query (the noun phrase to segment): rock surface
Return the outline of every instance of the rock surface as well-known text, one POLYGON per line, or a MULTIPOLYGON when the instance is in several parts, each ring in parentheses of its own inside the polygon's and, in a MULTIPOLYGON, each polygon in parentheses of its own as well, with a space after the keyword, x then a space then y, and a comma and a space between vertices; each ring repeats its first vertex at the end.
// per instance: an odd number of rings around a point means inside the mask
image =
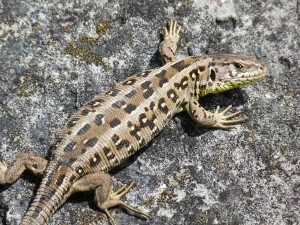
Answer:
MULTIPOLYGON (((117 224, 149 224, 153 225, 170 224, 300 224, 300 218, 300 78, 299 53, 300 22, 299 1, 224 0, 140 1, 135 0, 117 1, 98 0, 66 1, 1 0, 0 7, 0 159, 10 164, 20 152, 31 151, 41 156, 48 156, 56 135, 64 124, 67 118, 94 95, 111 87, 118 82, 138 72, 161 65, 157 50, 162 28, 169 18, 177 19, 182 26, 181 39, 178 54, 183 55, 200 55, 208 51, 219 53, 240 53, 258 58, 269 65, 270 71, 266 78, 247 86, 220 94, 206 97, 200 100, 204 107, 212 111, 218 104, 222 107, 232 104, 235 110, 243 110, 248 122, 236 126, 237 129, 229 131, 204 129, 196 126, 186 113, 180 114, 173 119, 168 127, 146 148, 112 172, 115 188, 136 179, 137 185, 124 198, 125 202, 150 213, 153 217, 148 220, 134 216, 130 212, 119 207, 111 210, 117 224)), ((33 177, 31 173, 25 173, 16 183, 0 188, 0 224, 11 225, 18 224, 38 186, 40 179, 33 177)), ((74 196, 56 212, 49 224, 109 224, 105 215, 94 206, 92 193, 81 193, 74 196)))

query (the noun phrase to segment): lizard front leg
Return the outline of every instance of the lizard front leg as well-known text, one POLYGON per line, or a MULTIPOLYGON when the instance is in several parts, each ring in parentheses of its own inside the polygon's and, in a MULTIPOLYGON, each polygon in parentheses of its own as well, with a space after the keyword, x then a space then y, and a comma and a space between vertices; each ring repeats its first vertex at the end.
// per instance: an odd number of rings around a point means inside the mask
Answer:
POLYGON ((41 175, 42 175, 47 166, 48 162, 47 160, 41 157, 37 156, 30 152, 26 152, 19 155, 15 161, 12 166, 8 167, 7 166, 5 162, 0 162, 0 183, 1 185, 14 183, 22 174, 26 169, 30 170, 31 171, 35 174, 40 176, 41 175))
POLYGON ((132 207, 122 201, 121 198, 123 196, 131 189, 135 182, 132 182, 129 186, 125 185, 115 192, 113 192, 113 188, 111 185, 111 177, 107 173, 103 172, 97 172, 92 174, 88 174, 76 181, 72 187, 71 193, 84 191, 95 190, 95 201, 98 207, 105 212, 108 217, 113 225, 116 224, 113 217, 109 212, 108 209, 118 205, 120 205, 126 208, 135 212, 143 215, 149 218, 149 214, 146 213, 132 207))
POLYGON ((231 126, 227 126, 229 125, 244 122, 246 121, 244 119, 228 120, 230 119, 242 113, 240 111, 233 113, 226 116, 225 114, 233 107, 231 105, 227 107, 224 111, 220 112, 219 111, 220 107, 218 106, 215 111, 214 113, 207 111, 202 107, 201 106, 196 99, 191 99, 189 103, 185 106, 190 116, 196 121, 198 125, 205 127, 219 128, 224 129, 231 129, 235 127, 231 126))
POLYGON ((164 38, 164 40, 160 43, 159 47, 159 51, 164 63, 172 62, 176 61, 176 56, 175 56, 177 48, 177 44, 179 40, 180 37, 179 34, 181 27, 178 25, 176 20, 171 20, 170 19, 168 28, 166 27, 163 28, 164 38))

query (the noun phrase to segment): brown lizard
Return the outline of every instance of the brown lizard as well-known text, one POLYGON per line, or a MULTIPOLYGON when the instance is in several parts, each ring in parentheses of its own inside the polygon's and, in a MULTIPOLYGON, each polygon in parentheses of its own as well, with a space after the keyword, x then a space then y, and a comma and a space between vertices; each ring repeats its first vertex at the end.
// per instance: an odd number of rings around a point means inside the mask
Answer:
POLYGON ((228 129, 233 128, 230 124, 243 123, 243 119, 230 120, 242 112, 239 111, 225 116, 232 106, 228 106, 224 111, 219 112, 219 107, 212 113, 206 110, 199 104, 198 99, 203 96, 210 93, 217 93, 244 85, 259 79, 266 75, 268 69, 266 65, 251 57, 239 55, 205 55, 197 57, 190 57, 176 61, 175 54, 179 37, 180 27, 175 20, 170 20, 168 28, 163 27, 164 39, 159 46, 159 50, 164 62, 162 67, 142 72, 130 77, 104 93, 97 96, 86 104, 74 115, 69 119, 55 145, 51 160, 44 159, 29 152, 19 155, 11 167, 7 167, 4 162, 0 162, 0 184, 10 184, 16 181, 26 169, 30 170, 35 174, 44 176, 33 201, 21 221, 20 225, 31 225, 46 224, 55 212, 73 193, 86 191, 95 190, 95 201, 98 207, 106 213, 113 225, 115 222, 108 209, 117 205, 124 207, 148 217, 149 215, 124 203, 120 198, 132 188, 134 181, 129 186, 125 185, 114 193, 111 184, 111 178, 108 172, 120 164, 155 137, 168 123, 175 114, 184 110, 201 126, 228 129))

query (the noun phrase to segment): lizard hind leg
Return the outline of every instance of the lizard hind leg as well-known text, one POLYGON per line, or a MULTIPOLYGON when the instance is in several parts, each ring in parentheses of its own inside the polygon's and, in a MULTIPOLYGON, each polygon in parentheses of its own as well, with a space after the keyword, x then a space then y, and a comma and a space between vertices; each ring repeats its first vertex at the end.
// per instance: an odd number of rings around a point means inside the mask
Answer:
POLYGON ((75 182, 72 186, 71 193, 81 192, 86 191, 95 190, 95 202, 98 207, 106 214, 113 225, 116 224, 112 215, 107 211, 111 208, 119 205, 124 207, 137 213, 144 215, 145 217, 149 217, 149 215, 143 212, 128 205, 121 200, 122 195, 123 196, 131 189, 135 182, 132 182, 129 186, 125 185, 118 190, 114 192, 111 183, 111 179, 110 175, 103 171, 99 171, 101 172, 96 172, 91 174, 87 174, 75 182))
POLYGON ((95 197, 98 207, 105 212, 108 217, 112 223, 114 225, 116 224, 113 217, 112 216, 109 212, 108 209, 115 206, 120 205, 126 208, 144 216, 148 218, 150 217, 150 215, 140 210, 136 209, 125 203, 120 199, 123 196, 130 190, 135 183, 136 182, 132 182, 129 186, 127 184, 123 185, 120 189, 114 192, 113 189, 112 185, 110 191, 110 192, 107 198, 104 202, 98 200, 102 198, 98 196, 103 194, 101 193, 103 192, 97 193, 97 189, 96 191, 96 195, 95 197))

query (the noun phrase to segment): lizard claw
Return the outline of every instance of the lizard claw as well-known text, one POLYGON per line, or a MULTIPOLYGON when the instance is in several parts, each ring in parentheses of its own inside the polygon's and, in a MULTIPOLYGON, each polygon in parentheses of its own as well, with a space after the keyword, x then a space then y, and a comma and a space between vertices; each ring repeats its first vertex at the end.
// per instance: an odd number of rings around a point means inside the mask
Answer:
POLYGON ((232 107, 232 105, 229 105, 226 109, 221 112, 219 112, 220 107, 218 106, 213 114, 217 121, 215 125, 213 127, 217 128, 226 129, 232 129, 236 128, 232 126, 228 126, 228 125, 240 123, 245 122, 245 120, 244 119, 228 120, 236 116, 241 114, 243 112, 239 111, 238 111, 234 113, 230 114, 226 116, 225 115, 232 107))
POLYGON ((148 218, 150 217, 150 215, 144 212, 134 208, 123 202, 120 198, 126 194, 132 187, 135 183, 134 181, 128 186, 127 184, 123 185, 120 189, 114 192, 113 189, 113 187, 111 187, 110 193, 106 201, 99 206, 99 208, 103 210, 106 214, 113 225, 115 225, 116 224, 114 219, 110 213, 109 213, 108 209, 117 205, 120 205, 126 208, 135 212, 143 215, 148 218))

